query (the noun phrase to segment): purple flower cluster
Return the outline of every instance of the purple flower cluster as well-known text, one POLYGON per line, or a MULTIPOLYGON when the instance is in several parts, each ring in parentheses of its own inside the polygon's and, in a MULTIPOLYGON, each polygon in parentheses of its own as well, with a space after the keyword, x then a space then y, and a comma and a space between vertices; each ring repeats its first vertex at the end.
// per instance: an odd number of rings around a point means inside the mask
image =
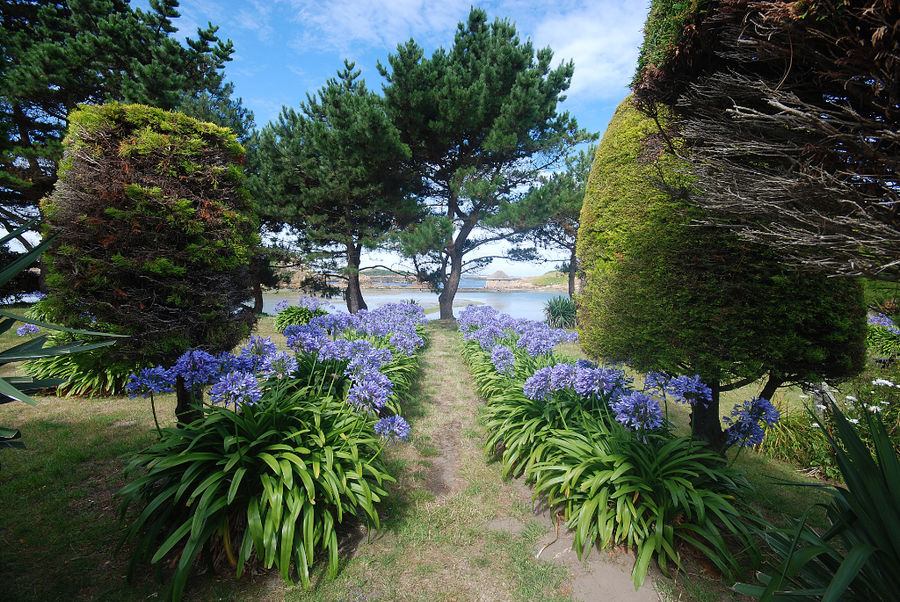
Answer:
POLYGON ((494 324, 489 324, 477 330, 470 331, 463 334, 463 339, 478 342, 481 348, 486 351, 491 350, 498 341, 509 336, 502 328, 494 324))
POLYGON ((290 303, 287 299, 284 299, 280 301, 274 306, 274 312, 279 313, 288 307, 290 303))
POLYGON ((497 344, 491 349, 491 360, 498 374, 508 376, 514 375, 514 367, 515 359, 513 351, 509 347, 497 344))
POLYGON ((760 445, 765 437, 764 426, 774 426, 779 421, 779 412, 766 398, 754 398, 733 408, 730 417, 722 417, 727 426, 728 444, 737 444, 742 447, 760 445))
POLYGON ((251 372, 233 371, 221 377, 209 390, 209 396, 212 402, 226 407, 230 405, 238 408, 244 405, 255 405, 261 398, 263 393, 256 377, 251 372))
POLYGON ((528 399, 535 400, 550 401, 552 394, 551 383, 552 367, 546 367, 536 370, 534 374, 525 381, 523 388, 523 392, 528 399))
POLYGON ((129 381, 125 384, 125 389, 131 398, 140 396, 144 398, 155 393, 165 393, 174 391, 174 378, 170 371, 163 369, 162 366, 144 368, 136 374, 130 375, 129 381))
POLYGON ((357 378, 361 375, 376 372, 384 365, 389 363, 393 360, 393 355, 389 349, 376 347, 367 340, 353 340, 348 347, 349 353, 349 360, 345 373, 353 378, 357 378))
POLYGON ((663 397, 667 388, 670 376, 663 372, 649 372, 645 375, 644 382, 644 392, 648 391, 661 397, 663 397))
POLYGON ((241 348, 238 358, 238 365, 243 372, 256 373, 260 371, 269 357, 277 352, 277 347, 270 337, 260 337, 251 335, 248 343, 241 348))
POLYGON ((21 337, 23 336, 35 334, 39 332, 40 328, 33 324, 27 323, 16 329, 16 334, 21 337))
POLYGON ((377 415, 385 405, 393 390, 393 385, 389 378, 376 370, 357 375, 350 389, 346 401, 360 413, 366 413, 373 412, 377 415))
POLYGON ((553 392, 571 388, 581 397, 586 398, 602 395, 612 397, 622 392, 629 386, 630 380, 620 368, 612 366, 602 367, 596 367, 592 362, 582 361, 574 364, 568 363, 559 363, 554 366, 537 370, 532 377, 526 380, 523 390, 529 399, 536 399, 549 400, 553 392))
POLYGON ((310 325, 317 327, 323 330, 330 336, 335 336, 352 325, 355 321, 353 315, 343 312, 336 312, 336 313, 313 317, 310 321, 310 325))
POLYGON ((484 351, 492 349, 498 342, 516 339, 516 347, 525 349, 530 356, 536 357, 550 353, 558 343, 578 341, 576 332, 570 333, 562 329, 554 329, 542 322, 513 318, 489 306, 477 306, 469 305, 460 314, 458 319, 459 329, 466 341, 477 341, 484 351))
POLYGON ((200 350, 189 350, 179 357, 171 370, 174 377, 181 376, 184 380, 186 388, 190 390, 210 384, 216 381, 220 375, 220 360, 207 352, 200 350))
POLYGON ((700 403, 705 407, 708 403, 712 401, 712 391, 708 386, 701 382, 699 375, 692 376, 680 376, 669 380, 665 391, 672 395, 675 401, 681 403, 688 403, 692 405, 700 403))
MULTIPOLYGON (((394 351, 409 356, 425 343, 415 329, 425 322, 424 311, 418 306, 392 304, 371 312, 362 312, 353 316, 341 313, 318 316, 307 325, 291 325, 283 332, 288 346, 297 353, 312 354, 319 361, 334 360, 347 362, 344 372, 352 382, 346 400, 347 404, 361 414, 378 415, 385 406, 393 391, 393 382, 380 370, 394 360, 394 351)), ((126 389, 134 396, 173 391, 177 376, 183 377, 187 388, 193 391, 210 384, 209 396, 212 402, 237 409, 243 406, 257 404, 264 394, 260 379, 285 378, 298 372, 298 359, 293 355, 279 350, 269 337, 252 336, 236 356, 226 352, 215 356, 200 350, 191 350, 183 354, 169 371, 160 367, 144 369, 131 377, 126 389)), ((380 434, 389 440, 406 439, 410 426, 398 416, 382 424, 380 434)), ((301 300, 300 304, 313 312, 322 305, 317 300, 301 300)))
POLYGON ((382 418, 375 424, 374 431, 387 442, 398 441, 407 441, 410 432, 410 428, 407 422, 400 415, 393 415, 382 418))
POLYGON ((570 333, 563 329, 554 329, 549 327, 542 323, 537 322, 533 322, 534 326, 522 332, 517 342, 517 346, 526 350, 530 356, 535 357, 552 352, 557 344, 565 342, 574 342, 578 340, 578 336, 576 332, 570 333))
POLYGON ((298 363, 296 357, 284 351, 277 351, 274 353, 265 357, 260 370, 261 373, 278 378, 286 378, 294 374, 298 369, 298 363))
POLYGON ((422 308, 413 304, 398 304, 390 303, 371 311, 361 311, 351 317, 347 328, 354 330, 362 336, 373 336, 381 338, 388 338, 394 334, 400 333, 411 336, 416 335, 416 326, 425 324, 427 320, 422 308))
POLYGON ((618 392, 624 391, 630 384, 630 380, 621 368, 613 366, 597 367, 587 361, 586 363, 575 363, 575 374, 573 387, 579 396, 586 398, 596 395, 614 396, 618 392))
POLYGON ((662 410, 657 400, 642 392, 633 391, 627 394, 622 394, 609 405, 615 415, 615 419, 629 430, 637 430, 642 431, 660 428, 664 424, 662 410))
POLYGON ((410 357, 415 354, 416 350, 424 345, 424 340, 416 333, 403 332, 390 335, 390 344, 408 357, 410 357))
POLYGON ((892 335, 900 335, 900 331, 890 318, 885 315, 877 312, 876 314, 868 318, 868 324, 882 327, 887 329, 892 335))
POLYGON ((284 329, 283 335, 286 337, 287 346, 297 353, 314 353, 318 352, 319 348, 329 340, 326 331, 319 326, 311 322, 309 325, 291 325, 284 329))
POLYGON ((311 296, 303 296, 298 299, 298 306, 302 307, 310 311, 310 312, 314 312, 319 309, 327 305, 327 303, 316 298, 311 296))

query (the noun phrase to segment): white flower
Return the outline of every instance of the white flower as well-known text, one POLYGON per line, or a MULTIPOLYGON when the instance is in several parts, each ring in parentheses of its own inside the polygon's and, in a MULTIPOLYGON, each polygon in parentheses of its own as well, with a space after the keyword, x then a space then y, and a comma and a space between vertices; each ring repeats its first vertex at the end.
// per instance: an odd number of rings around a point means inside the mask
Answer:
POLYGON ((804 399, 808 399, 809 397, 809 396, 802 394, 798 396, 800 397, 798 398, 804 399))
POLYGON ((849 418, 848 421, 849 422, 853 424, 858 424, 859 422, 859 420, 854 418, 849 418))
POLYGON ((871 412, 876 413, 877 413, 883 410, 882 409, 881 407, 872 405, 868 408, 871 412))
POLYGON ((826 406, 821 404, 818 404, 815 406, 821 410, 825 410, 826 408, 826 406))
POLYGON ((819 423, 815 422, 813 424, 812 422, 812 427, 816 428, 820 428, 822 426, 819 423))
POLYGON ((855 402, 859 400, 855 397, 849 395, 844 398, 850 401, 855 402))
POLYGON ((876 386, 882 386, 895 387, 894 383, 888 380, 881 378, 879 378, 872 381, 872 384, 876 386))

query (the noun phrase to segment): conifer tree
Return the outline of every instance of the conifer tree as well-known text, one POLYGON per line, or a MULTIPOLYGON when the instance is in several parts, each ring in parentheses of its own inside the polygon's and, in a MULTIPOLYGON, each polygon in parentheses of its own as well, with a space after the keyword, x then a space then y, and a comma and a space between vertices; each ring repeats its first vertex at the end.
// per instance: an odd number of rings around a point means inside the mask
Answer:
POLYGON ((574 65, 569 61, 551 70, 552 52, 548 47, 535 51, 530 41, 521 42, 514 24, 502 19, 489 23, 485 11, 473 8, 465 23, 459 23, 452 48, 440 48, 426 59, 422 48, 413 39, 399 47, 379 69, 388 82, 384 92, 389 110, 411 151, 413 164, 422 176, 428 188, 420 200, 433 214, 422 229, 404 238, 407 253, 413 255, 424 276, 439 285, 440 319, 453 319, 452 304, 464 270, 484 265, 489 259, 466 259, 486 244, 506 238, 510 232, 508 228, 491 227, 484 219, 496 214, 504 201, 513 202, 520 189, 535 182, 540 171, 557 162, 584 135, 568 113, 557 113, 557 107, 570 83, 574 65), (439 237, 415 236, 425 233, 439 237))
POLYGON ((213 26, 198 31, 198 39, 188 39, 185 47, 170 35, 176 31, 171 21, 178 16, 176 0, 150 0, 150 10, 132 9, 126 0, 93 0, 50 2, 30 0, 0 0, 0 204, 0 225, 9 231, 38 213, 38 202, 52 191, 70 113, 79 103, 100 104, 112 100, 143 103, 166 109, 177 108, 185 95, 222 89, 222 68, 232 52, 231 42, 220 41, 213 26))
POLYGON ((524 197, 516 202, 503 201, 496 217, 490 219, 489 223, 513 228, 519 232, 508 239, 513 243, 529 242, 536 246, 567 253, 568 293, 571 298, 574 294, 577 269, 576 241, 586 184, 589 176, 596 147, 591 146, 565 159, 566 168, 547 177, 542 177, 539 184, 531 188, 524 197))
POLYGON ((353 313, 366 308, 359 284, 362 248, 375 246, 392 227, 410 221, 417 213, 415 201, 410 197, 415 181, 405 164, 410 151, 387 115, 382 98, 367 89, 353 63, 345 61, 345 67, 315 95, 307 97, 299 112, 289 108, 284 108, 278 120, 262 129, 253 163, 259 171, 251 180, 251 189, 265 219, 291 227, 296 235, 299 246, 306 253, 307 263, 322 272, 339 274, 347 280, 346 299, 348 310, 353 313))

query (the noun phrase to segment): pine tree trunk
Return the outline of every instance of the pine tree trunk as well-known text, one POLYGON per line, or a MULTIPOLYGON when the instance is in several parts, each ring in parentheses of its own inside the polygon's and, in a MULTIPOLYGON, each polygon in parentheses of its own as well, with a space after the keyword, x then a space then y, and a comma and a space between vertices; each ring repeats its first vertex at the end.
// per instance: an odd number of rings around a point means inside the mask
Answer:
POLYGON ((693 405, 690 422, 692 434, 695 439, 707 442, 712 450, 724 455, 726 435, 721 426, 719 414, 720 392, 720 384, 719 380, 702 379, 710 388, 712 392, 712 399, 705 407, 700 403, 693 405))
POLYGON ((259 314, 263 313, 264 303, 262 286, 257 278, 254 278, 253 286, 254 292, 254 301, 253 314, 259 314))
POLYGON ((570 298, 574 298, 575 289, 576 266, 577 262, 576 251, 573 245, 570 255, 568 277, 568 294, 570 298))
POLYGON ((772 397, 775 393, 778 387, 782 385, 784 381, 780 378, 773 374, 769 374, 767 381, 759 395, 759 397, 771 401, 772 397))
POLYGON ((363 298, 359 282, 359 269, 361 262, 361 246, 354 245, 351 243, 347 243, 348 270, 348 282, 345 294, 346 303, 349 312, 355 314, 361 309, 367 309, 367 305, 363 298))
POLYGON ((439 296, 440 320, 454 320, 453 309, 453 302, 460 283, 462 268, 462 258, 461 253, 457 252, 455 246, 451 253, 451 270, 448 279, 443 288, 439 296))
POLYGON ((176 403, 175 414, 179 425, 185 425, 202 418, 202 412, 200 408, 203 396, 202 390, 198 390, 194 392, 193 399, 190 391, 186 388, 183 377, 179 376, 176 379, 176 403))

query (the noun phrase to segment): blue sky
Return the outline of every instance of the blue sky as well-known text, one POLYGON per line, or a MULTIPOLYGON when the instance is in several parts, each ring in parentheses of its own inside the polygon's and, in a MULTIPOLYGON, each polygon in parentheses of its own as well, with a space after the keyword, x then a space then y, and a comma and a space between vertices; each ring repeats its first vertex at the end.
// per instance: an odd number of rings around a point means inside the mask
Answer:
MULTIPOLYGON (((458 22, 465 20, 473 3, 469 0, 224 0, 181 0, 181 17, 175 21, 181 35, 194 35, 198 26, 218 25, 220 37, 232 39, 236 51, 226 69, 226 78, 234 83, 236 93, 254 113, 258 128, 277 117, 283 105, 298 107, 308 93, 315 93, 342 65, 345 58, 355 61, 369 87, 380 92, 383 81, 375 66, 411 37, 424 47, 427 56, 439 46, 450 47, 458 22)), ((602 133, 616 105, 627 95, 648 8, 648 0, 559 0, 552 2, 528 0, 493 0, 476 4, 487 12, 490 19, 505 18, 515 23, 521 38, 530 38, 536 48, 551 47, 555 60, 574 60, 575 70, 572 85, 561 108, 570 112, 583 128, 602 133)), ((513 264, 495 261, 488 271, 502 269, 511 275, 531 275, 546 271, 550 265, 513 264)))

